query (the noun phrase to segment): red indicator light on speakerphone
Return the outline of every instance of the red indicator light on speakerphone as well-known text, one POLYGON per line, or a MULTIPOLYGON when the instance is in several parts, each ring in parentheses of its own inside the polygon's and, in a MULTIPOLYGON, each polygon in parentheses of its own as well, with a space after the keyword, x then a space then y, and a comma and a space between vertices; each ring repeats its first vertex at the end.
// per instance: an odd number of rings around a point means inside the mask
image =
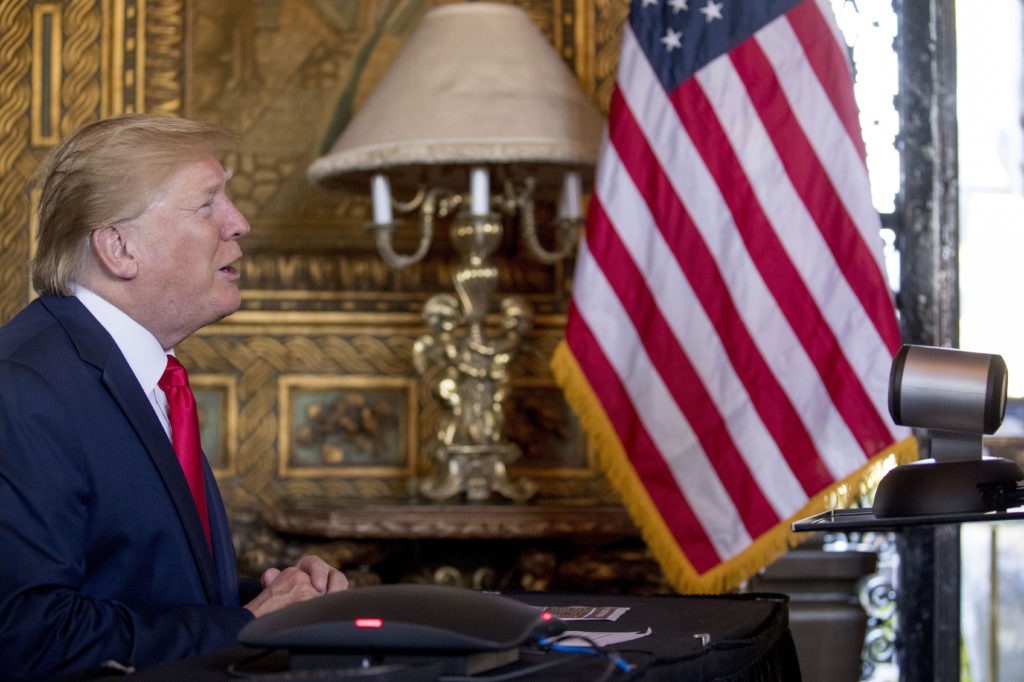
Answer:
POLYGON ((381 628, 383 624, 382 618, 358 618, 353 622, 357 628, 381 628))
POLYGON ((552 620, 553 616, 550 612, 546 611, 543 611, 540 616, 543 621, 548 621, 552 620))

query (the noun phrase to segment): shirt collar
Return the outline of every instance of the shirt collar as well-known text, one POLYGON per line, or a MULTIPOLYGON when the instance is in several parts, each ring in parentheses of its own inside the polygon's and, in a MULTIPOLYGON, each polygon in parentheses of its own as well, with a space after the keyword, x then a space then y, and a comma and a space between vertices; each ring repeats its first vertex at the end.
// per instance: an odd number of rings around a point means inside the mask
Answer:
POLYGON ((106 330, 111 336, 143 388, 147 393, 155 389, 166 367, 168 354, 161 346, 155 336, 127 314, 99 295, 80 285, 74 288, 73 293, 106 330))

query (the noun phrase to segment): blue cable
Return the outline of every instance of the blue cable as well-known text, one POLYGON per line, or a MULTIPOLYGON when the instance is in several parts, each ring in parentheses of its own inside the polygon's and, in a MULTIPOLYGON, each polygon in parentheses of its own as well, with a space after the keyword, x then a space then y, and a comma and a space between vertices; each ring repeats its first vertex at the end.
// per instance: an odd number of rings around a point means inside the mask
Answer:
POLYGON ((629 663, 617 655, 592 644, 588 646, 570 645, 564 645, 550 639, 542 639, 537 643, 554 651, 572 653, 578 653, 596 655, 612 660, 618 668, 626 672, 630 672, 632 668, 629 663))

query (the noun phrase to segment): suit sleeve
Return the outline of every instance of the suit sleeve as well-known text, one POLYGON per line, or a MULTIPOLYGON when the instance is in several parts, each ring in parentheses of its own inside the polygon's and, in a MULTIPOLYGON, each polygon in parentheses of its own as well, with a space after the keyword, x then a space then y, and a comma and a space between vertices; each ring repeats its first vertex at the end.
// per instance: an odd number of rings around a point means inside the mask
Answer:
MULTIPOLYGON (((6 676, 31 677, 93 670, 109 660, 139 667, 233 644, 240 628, 253 617, 245 608, 194 603, 161 603, 161 584, 115 586, 118 574, 135 575, 132 581, 138 584, 139 566, 159 562, 160 547, 135 547, 108 552, 88 545, 96 539, 94 514, 98 504, 97 467, 88 459, 96 455, 82 446, 81 420, 41 375, 26 366, 0 359, 0 558, 0 668, 6 676)), ((117 539, 119 528, 104 537, 117 539)), ((126 533, 122 539, 130 544, 132 536, 126 533)))

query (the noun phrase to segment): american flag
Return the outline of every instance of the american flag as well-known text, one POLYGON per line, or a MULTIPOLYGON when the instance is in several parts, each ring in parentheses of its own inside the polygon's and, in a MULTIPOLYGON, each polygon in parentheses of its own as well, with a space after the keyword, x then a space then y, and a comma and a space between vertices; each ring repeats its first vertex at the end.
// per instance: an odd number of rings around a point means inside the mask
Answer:
POLYGON ((633 0, 623 32, 621 55, 583 241, 579 250, 565 337, 551 362, 556 378, 595 444, 606 472, 673 586, 682 592, 718 592, 732 590, 803 538, 790 530, 793 521, 821 511, 863 480, 882 457, 904 462, 917 455, 909 431, 893 424, 887 410, 888 371, 902 340, 884 267, 879 217, 872 204, 848 54, 827 0, 633 0))

